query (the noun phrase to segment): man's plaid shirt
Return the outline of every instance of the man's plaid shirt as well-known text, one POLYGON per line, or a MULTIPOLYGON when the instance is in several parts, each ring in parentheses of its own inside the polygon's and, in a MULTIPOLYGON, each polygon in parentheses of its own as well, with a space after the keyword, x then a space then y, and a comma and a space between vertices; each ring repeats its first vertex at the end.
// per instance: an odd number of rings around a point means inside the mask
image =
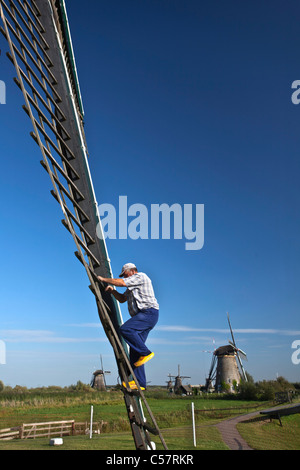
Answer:
POLYGON ((136 273, 129 277, 124 279, 127 289, 125 292, 125 296, 127 297, 129 314, 132 316, 136 315, 138 311, 143 310, 149 308, 159 309, 159 305, 155 297, 155 296, 151 280, 145 273, 136 273))

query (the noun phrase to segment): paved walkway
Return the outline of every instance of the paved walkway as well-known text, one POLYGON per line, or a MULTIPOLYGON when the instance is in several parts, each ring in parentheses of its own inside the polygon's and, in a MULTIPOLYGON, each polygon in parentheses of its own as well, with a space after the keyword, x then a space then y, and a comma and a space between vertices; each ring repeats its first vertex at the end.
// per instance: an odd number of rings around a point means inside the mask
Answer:
POLYGON ((240 435, 235 426, 240 422, 250 419, 258 415, 261 412, 257 411, 252 413, 233 418, 222 422, 216 425, 219 430, 226 445, 232 450, 253 450, 240 435))
MULTIPOLYGON (((216 425, 221 433, 223 440, 228 447, 232 450, 253 450, 241 436, 236 428, 236 425, 241 422, 251 419, 260 414, 263 410, 257 411, 247 414, 236 417, 222 422, 216 425)), ((263 411, 268 412, 281 410, 281 414, 282 416, 286 414, 299 413, 299 404, 294 405, 279 406, 269 409, 263 411)))

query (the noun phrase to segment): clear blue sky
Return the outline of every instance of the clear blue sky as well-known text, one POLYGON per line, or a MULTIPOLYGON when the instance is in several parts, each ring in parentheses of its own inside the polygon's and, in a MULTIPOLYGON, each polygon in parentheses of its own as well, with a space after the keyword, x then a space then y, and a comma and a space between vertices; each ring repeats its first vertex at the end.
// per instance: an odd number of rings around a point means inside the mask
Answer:
MULTIPOLYGON (((300 257, 299 244, 300 107, 291 103, 292 81, 300 79, 299 44, 300 33, 298 1, 231 1, 225 2, 134 0, 89 0, 87 9, 81 0, 68 0, 67 6, 85 113, 85 128, 90 156, 89 161, 98 203, 118 204, 118 196, 128 196, 128 204, 200 204, 205 204, 205 245, 200 251, 186 251, 184 240, 106 240, 114 275, 118 275, 123 263, 133 262, 151 277, 160 306, 160 321, 147 342, 155 357, 146 367, 148 380, 153 384, 164 384, 169 373, 176 374, 178 363, 193 384, 204 383, 212 355, 204 351, 226 344, 229 338, 226 312, 229 311, 237 343, 249 355, 245 368, 256 380, 275 379, 277 374, 299 382, 300 365, 292 364, 292 342, 300 339, 299 301, 300 257)), ((117 383, 117 370, 111 348, 100 325, 94 299, 88 288, 89 282, 84 270, 73 254, 76 248, 72 239, 60 223, 62 213, 50 194, 51 182, 41 166, 39 150, 30 137, 31 123, 21 108, 24 99, 12 80, 15 73, 5 54, 8 47, 1 36, 0 78, 7 84, 7 104, 0 107, 1 157, 0 187, 1 195, 1 254, 0 339, 6 343, 6 365, 0 365, 0 378, 6 385, 68 385, 78 381, 89 382, 94 369, 99 368, 101 353, 105 368, 112 371, 107 383, 117 383)), ((127 307, 122 305, 123 320, 128 318, 127 307)))

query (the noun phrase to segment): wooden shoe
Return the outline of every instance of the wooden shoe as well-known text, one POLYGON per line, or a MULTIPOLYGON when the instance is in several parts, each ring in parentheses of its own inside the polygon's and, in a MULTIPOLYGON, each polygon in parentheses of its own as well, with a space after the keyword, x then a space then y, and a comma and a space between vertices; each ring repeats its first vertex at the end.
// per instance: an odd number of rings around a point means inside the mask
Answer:
POLYGON ((152 351, 149 355, 145 356, 141 356, 138 360, 138 361, 133 364, 135 365, 133 366, 138 367, 144 364, 150 360, 154 357, 154 353, 152 351))

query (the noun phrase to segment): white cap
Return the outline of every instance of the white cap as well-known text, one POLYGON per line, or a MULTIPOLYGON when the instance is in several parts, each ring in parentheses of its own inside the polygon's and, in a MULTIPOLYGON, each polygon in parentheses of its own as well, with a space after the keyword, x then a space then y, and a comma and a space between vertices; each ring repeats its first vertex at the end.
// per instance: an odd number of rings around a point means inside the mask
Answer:
POLYGON ((119 277, 123 277, 124 273, 129 270, 134 269, 136 269, 136 266, 132 263, 129 263, 125 264, 122 268, 121 275, 120 273, 119 277))

